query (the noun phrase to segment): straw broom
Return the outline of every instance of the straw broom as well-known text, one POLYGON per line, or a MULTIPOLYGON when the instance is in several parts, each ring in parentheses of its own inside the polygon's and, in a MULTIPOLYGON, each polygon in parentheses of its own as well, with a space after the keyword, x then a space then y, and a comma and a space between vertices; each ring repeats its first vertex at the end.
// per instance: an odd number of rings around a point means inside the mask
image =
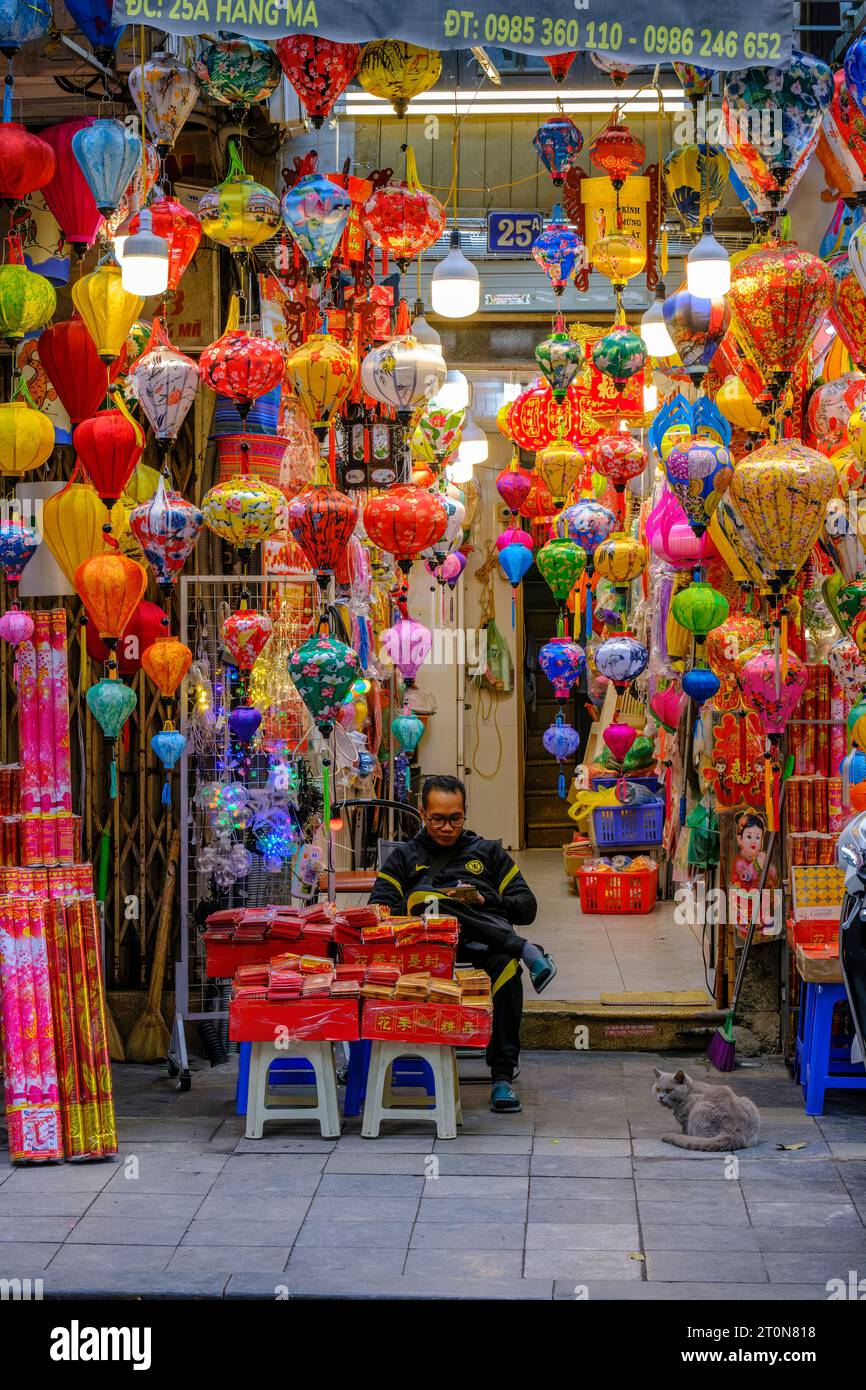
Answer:
POLYGON ((166 1056, 172 1038, 161 1013, 161 1006, 166 960, 170 939, 171 916, 180 846, 180 827, 174 830, 168 857, 151 975, 146 1004, 128 1039, 126 1051, 130 1061, 151 1063, 166 1056))

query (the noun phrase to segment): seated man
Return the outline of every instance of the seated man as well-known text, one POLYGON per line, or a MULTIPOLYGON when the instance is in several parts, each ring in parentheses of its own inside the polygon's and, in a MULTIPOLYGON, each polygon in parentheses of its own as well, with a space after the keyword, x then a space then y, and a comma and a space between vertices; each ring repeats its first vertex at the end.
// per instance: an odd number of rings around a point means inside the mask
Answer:
POLYGON ((396 914, 421 915, 431 900, 441 899, 440 911, 456 917, 460 924, 459 958, 484 969, 491 979, 493 994, 492 1036, 485 1056, 492 1075, 491 1111, 512 1113, 522 1108, 511 1083, 518 1066, 522 1009, 521 962, 527 966, 533 987, 539 994, 557 974, 553 957, 515 933, 513 927, 531 924, 537 915, 536 899, 508 853, 495 841, 487 840, 464 828, 466 807, 465 786, 454 776, 432 776, 425 780, 421 793, 423 828, 416 836, 393 851, 378 874, 369 902, 385 904, 396 914))

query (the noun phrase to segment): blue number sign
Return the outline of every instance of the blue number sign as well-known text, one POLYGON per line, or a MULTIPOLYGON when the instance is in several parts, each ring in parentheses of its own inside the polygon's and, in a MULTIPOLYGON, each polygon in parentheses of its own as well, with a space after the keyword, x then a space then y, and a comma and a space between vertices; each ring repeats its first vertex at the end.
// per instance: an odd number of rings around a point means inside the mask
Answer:
POLYGON ((533 243, 543 230, 543 216, 540 211, 488 211, 487 218, 488 242, 488 254, 515 257, 529 257, 533 243))

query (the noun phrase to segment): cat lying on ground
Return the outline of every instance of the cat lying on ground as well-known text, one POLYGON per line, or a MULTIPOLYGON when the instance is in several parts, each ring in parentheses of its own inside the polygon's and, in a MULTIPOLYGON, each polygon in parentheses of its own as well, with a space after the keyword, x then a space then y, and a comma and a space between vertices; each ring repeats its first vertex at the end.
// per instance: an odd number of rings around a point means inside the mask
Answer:
POLYGON ((683 1149, 708 1152, 723 1152, 750 1147, 757 1143, 760 1129, 760 1114, 753 1101, 735 1094, 729 1087, 694 1080, 681 1070, 674 1073, 666 1073, 654 1067, 655 1083, 652 1091, 662 1105, 673 1111, 684 1133, 663 1135, 663 1141, 683 1149))

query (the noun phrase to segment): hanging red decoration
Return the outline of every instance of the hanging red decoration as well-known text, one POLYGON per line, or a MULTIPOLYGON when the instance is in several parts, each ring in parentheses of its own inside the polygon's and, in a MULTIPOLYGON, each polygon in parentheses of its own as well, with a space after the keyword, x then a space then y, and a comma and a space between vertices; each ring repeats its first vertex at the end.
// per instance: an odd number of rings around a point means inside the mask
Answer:
POLYGON ((621 188, 626 178, 642 166, 646 153, 644 144, 624 125, 615 122, 601 131, 589 144, 589 156, 593 165, 607 174, 616 190, 621 188))
POLYGON ((519 509, 519 514, 525 518, 536 521, 547 517, 551 517, 556 513, 557 509, 549 487, 538 472, 534 471, 529 474, 530 488, 519 509))
POLYGON ((124 368, 125 352, 108 367, 99 358, 92 338, 82 319, 76 315, 69 320, 44 328, 38 339, 38 357, 73 425, 88 419, 96 413, 106 396, 108 387, 124 368))
POLYGON ((317 483, 307 487, 289 502, 287 528, 291 537, 320 576, 335 571, 354 531, 357 520, 357 507, 350 498, 331 485, 317 483))
POLYGON ((268 614, 246 608, 246 599, 243 598, 241 608, 228 616, 223 626, 222 638, 225 648, 241 670, 250 670, 272 635, 273 623, 268 614))
MULTIPOLYGON (((152 221, 152 229, 154 234, 165 239, 168 246, 169 269, 168 274, 168 293, 176 291, 181 278, 198 249, 202 234, 201 224, 197 216, 177 200, 169 197, 154 198, 149 205, 152 221)), ((140 215, 136 214, 130 221, 128 231, 131 236, 140 230, 140 215)))
POLYGON ((361 53, 361 45, 352 43, 341 43, 311 35, 298 34, 277 40, 276 53, 284 73, 297 94, 314 127, 320 128, 336 102, 357 72, 361 53))
POLYGON ((576 50, 552 55, 545 55, 545 62, 547 63, 554 80, 559 85, 564 83, 574 60, 577 55, 576 50))
POLYGON ((639 475, 648 465, 648 454, 641 444, 627 431, 618 431, 603 436, 595 443, 590 452, 591 462, 596 471, 613 484, 617 491, 622 491, 629 480, 639 475))
POLYGON ((96 206, 94 195, 72 150, 72 137, 80 130, 93 124, 96 118, 90 116, 70 119, 41 131, 41 139, 50 146, 55 156, 56 165, 54 174, 43 187, 44 199, 64 235, 77 254, 81 255, 94 241, 104 219, 96 206))
POLYGON ((510 511, 516 513, 525 499, 530 489, 531 483, 530 475, 516 464, 516 455, 510 466, 497 474, 496 485, 498 493, 510 511))
POLYGON ((412 484, 399 484, 375 495, 366 502, 363 513, 363 524, 368 537, 374 545, 395 557, 404 573, 408 573, 412 560, 443 537, 448 523, 448 513, 437 495, 412 484))
POLYGON ((553 399, 551 388, 546 384, 539 381, 523 391, 513 402, 508 417, 508 428, 511 437, 520 448, 530 452, 535 452, 546 447, 557 437, 561 410, 567 412, 564 433, 568 433, 570 418, 568 400, 560 407, 553 399))
POLYGON ((55 175, 56 157, 52 146, 16 122, 8 121, 0 125, 0 199, 11 202, 19 201, 32 192, 43 187, 55 175))
MULTIPOLYGON (((165 614, 158 604, 142 599, 120 636, 116 653, 118 674, 123 677, 130 677, 136 674, 141 665, 141 658, 147 648, 166 632, 165 614)), ((95 664, 104 665, 110 658, 109 649, 101 639, 94 623, 87 623, 86 642, 88 656, 95 664)))
POLYGON ((446 212, 440 201, 422 187, 418 179, 414 153, 410 146, 407 151, 406 182, 391 182, 374 190, 361 210, 361 224, 368 239, 394 259, 402 271, 406 270, 412 259, 434 244, 445 230, 446 212))
POLYGON ((143 433, 129 415, 118 409, 107 409, 78 424, 73 433, 73 445, 80 460, 99 496, 110 509, 122 494, 142 455, 144 443, 143 433))
POLYGON ((283 353, 277 343, 240 329, 232 329, 201 352, 199 366, 202 381, 213 391, 234 401, 242 418, 246 416, 254 400, 276 387, 282 380, 284 365, 283 353))

